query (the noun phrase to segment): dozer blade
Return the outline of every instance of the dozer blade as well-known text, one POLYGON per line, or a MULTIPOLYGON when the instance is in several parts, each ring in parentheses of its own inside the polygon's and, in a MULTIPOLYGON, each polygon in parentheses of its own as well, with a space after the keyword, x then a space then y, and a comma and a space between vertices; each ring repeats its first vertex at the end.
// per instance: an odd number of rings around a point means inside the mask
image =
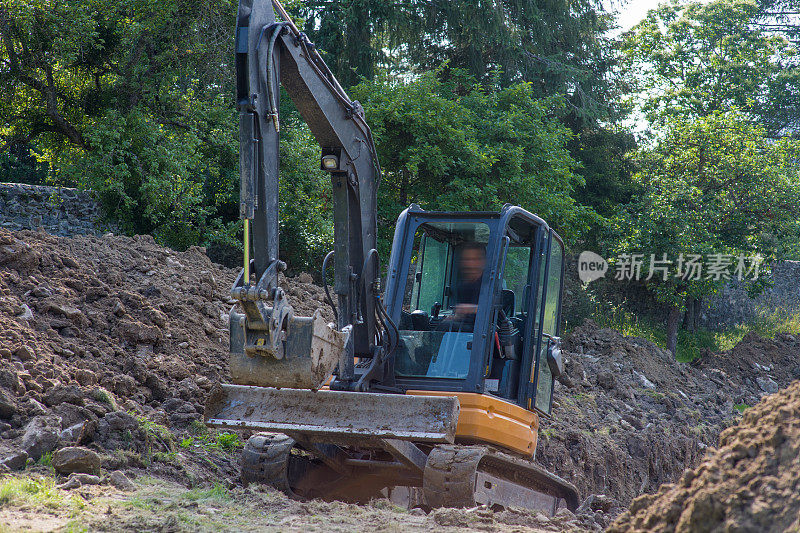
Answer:
POLYGON ((270 335, 268 331, 245 328, 246 316, 232 311, 230 328, 231 338, 230 370, 233 382, 241 385, 317 389, 323 386, 331 376, 348 339, 348 332, 337 331, 326 323, 319 310, 311 317, 292 317, 288 319, 288 326, 285 331, 275 331, 273 335, 281 335, 282 339, 277 339, 278 351, 270 348, 270 335))
POLYGON ((442 443, 454 441, 459 409, 458 399, 454 397, 413 396, 396 394, 334 391, 327 390, 283 389, 223 384, 215 387, 206 404, 205 421, 208 426, 304 435, 312 437, 373 437, 442 443))

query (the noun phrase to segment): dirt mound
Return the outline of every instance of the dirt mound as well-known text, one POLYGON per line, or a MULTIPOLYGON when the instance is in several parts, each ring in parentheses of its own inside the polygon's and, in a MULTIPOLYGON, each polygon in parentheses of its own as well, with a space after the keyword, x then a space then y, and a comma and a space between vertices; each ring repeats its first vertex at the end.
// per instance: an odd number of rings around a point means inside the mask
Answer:
POLYGON ((663 483, 676 481, 686 468, 696 465, 715 442, 720 432, 741 418, 740 411, 767 393, 759 385, 770 379, 776 388, 788 386, 794 372, 777 369, 778 364, 786 366, 794 352, 793 369, 800 351, 800 342, 785 335, 774 341, 747 337, 732 352, 705 358, 699 367, 676 362, 669 352, 644 339, 624 336, 615 330, 600 328, 590 320, 564 338, 566 373, 556 386, 552 419, 542 420, 537 460, 553 471, 576 484, 583 495, 602 494, 607 497, 599 510, 613 516, 640 494, 655 490, 663 483))
POLYGON ((747 411, 740 424, 724 431, 720 436, 719 445, 697 468, 686 471, 677 483, 663 485, 656 494, 643 496, 635 500, 629 509, 609 530, 618 532, 627 531, 800 531, 800 382, 795 382, 789 388, 771 396, 747 411))
MULTIPOLYGON (((205 396, 215 381, 227 378, 228 312, 232 304, 228 293, 236 272, 212 263, 199 247, 179 253, 156 245, 151 236, 123 237, 118 236, 61 238, 27 231, 15 232, 0 230, 0 441, 0 459, 18 456, 23 450, 33 461, 62 445, 78 442, 104 450, 139 450, 143 447, 170 452, 171 446, 152 429, 152 423, 175 429, 200 424, 205 396)), ((288 292, 301 315, 319 306, 322 292, 307 275, 290 281, 288 292)))
POLYGON ((800 378, 800 340, 789 334, 779 334, 773 339, 762 338, 754 332, 750 332, 731 350, 715 354, 708 353, 692 365, 702 369, 716 369, 720 371, 717 375, 736 389, 734 403, 744 406, 755 405, 763 395, 776 392, 790 382, 800 378))

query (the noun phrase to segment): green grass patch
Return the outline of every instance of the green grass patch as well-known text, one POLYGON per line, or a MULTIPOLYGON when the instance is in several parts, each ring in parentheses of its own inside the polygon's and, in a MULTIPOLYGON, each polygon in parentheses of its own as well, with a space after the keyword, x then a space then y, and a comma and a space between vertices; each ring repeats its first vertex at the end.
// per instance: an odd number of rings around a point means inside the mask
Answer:
POLYGON ((215 435, 212 441, 207 446, 211 448, 227 451, 234 451, 245 446, 238 434, 225 432, 222 432, 215 435))
POLYGON ((29 506, 38 508, 42 507, 53 510, 69 510, 72 515, 85 508, 85 502, 77 495, 66 493, 57 488, 55 479, 47 477, 33 477, 9 476, 0 480, 0 507, 9 506, 17 506, 24 507, 29 506))
MULTIPOLYGON (((677 342, 676 359, 681 362, 689 362, 699 358, 703 351, 720 352, 730 350, 749 332, 754 332, 764 338, 773 338, 782 332, 800 336, 800 314, 788 315, 784 313, 777 313, 772 315, 763 315, 751 323, 720 331, 713 331, 701 328, 694 332, 679 329, 677 342)), ((591 318, 601 326, 614 329, 626 336, 643 338, 652 342, 662 348, 666 348, 666 324, 658 324, 640 318, 620 307, 608 308, 598 306, 591 318)))
POLYGON ((144 417, 136 417, 140 425, 145 431, 148 438, 159 441, 169 449, 174 451, 175 438, 172 432, 164 426, 156 423, 144 417))
POLYGON ((207 432, 206 434, 193 437, 184 438, 180 443, 180 447, 184 448, 188 448, 192 446, 201 446, 207 450, 212 451, 235 452, 242 448, 244 444, 238 434, 227 432, 207 432))
POLYGON ((745 410, 751 407, 751 406, 745 403, 741 403, 743 404, 736 404, 734 405, 734 409, 738 411, 740 413, 744 413, 745 410))
POLYGON ((205 489, 191 489, 181 496, 190 501, 195 501, 195 502, 212 500, 219 501, 228 501, 232 499, 229 492, 225 487, 218 483, 215 483, 211 488, 205 489))
POLYGON ((167 464, 172 464, 176 462, 177 458, 177 452, 174 451, 170 452, 154 452, 152 455, 152 460, 155 461, 167 464))
POLYGON ((53 468, 52 464, 53 452, 48 452, 43 454, 37 462, 37 465, 46 467, 53 468))
POLYGON ((108 405, 114 412, 119 410, 115 399, 112 393, 101 387, 97 387, 92 393, 93 398, 97 401, 104 404, 108 405))
POLYGON ((190 431, 194 434, 200 436, 209 435, 209 430, 205 423, 199 420, 195 420, 190 421, 189 427, 190 431))

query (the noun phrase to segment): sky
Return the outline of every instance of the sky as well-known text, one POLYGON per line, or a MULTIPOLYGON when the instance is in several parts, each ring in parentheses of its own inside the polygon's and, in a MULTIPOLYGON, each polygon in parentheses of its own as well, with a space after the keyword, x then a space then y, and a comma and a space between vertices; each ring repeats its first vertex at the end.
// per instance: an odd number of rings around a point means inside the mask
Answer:
POLYGON ((631 0, 627 1, 613 0, 604 0, 603 4, 610 10, 614 10, 619 12, 618 22, 620 26, 620 31, 625 31, 629 29, 644 18, 649 10, 656 8, 659 4, 664 2, 664 0, 631 0))
MULTIPOLYGON (((618 21, 620 28, 613 33, 616 35, 629 29, 642 20, 650 9, 654 9, 660 4, 668 2, 670 0, 603 0, 603 4, 607 10, 619 12, 618 21)), ((711 0, 703 0, 704 4, 711 0)))

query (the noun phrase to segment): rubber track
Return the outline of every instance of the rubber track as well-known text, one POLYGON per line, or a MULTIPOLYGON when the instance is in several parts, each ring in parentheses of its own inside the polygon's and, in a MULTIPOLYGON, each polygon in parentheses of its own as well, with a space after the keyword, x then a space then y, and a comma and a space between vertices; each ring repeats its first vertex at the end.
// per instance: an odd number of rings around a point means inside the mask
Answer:
POLYGON ((580 502, 579 492, 573 484, 546 470, 537 463, 527 460, 518 458, 496 450, 490 450, 483 458, 479 467, 481 471, 493 474, 536 491, 563 499, 568 509, 574 512, 577 508, 580 502))
POLYGON ((241 456, 241 480, 245 485, 252 482, 268 484, 288 494, 292 495, 287 475, 290 453, 295 444, 294 440, 285 435, 261 433, 251 437, 244 446, 241 456))
POLYGON ((475 446, 442 445, 434 448, 428 456, 423 478, 423 490, 426 502, 431 507, 475 507, 475 483, 477 468, 482 458, 488 451, 487 447, 475 446))
POLYGON ((429 455, 423 477, 423 491, 427 504, 432 507, 472 507, 476 506, 475 495, 475 482, 478 469, 539 492, 563 499, 569 509, 574 511, 579 503, 578 491, 572 484, 549 472, 533 462, 511 456, 484 446, 442 445, 433 449, 429 455))

